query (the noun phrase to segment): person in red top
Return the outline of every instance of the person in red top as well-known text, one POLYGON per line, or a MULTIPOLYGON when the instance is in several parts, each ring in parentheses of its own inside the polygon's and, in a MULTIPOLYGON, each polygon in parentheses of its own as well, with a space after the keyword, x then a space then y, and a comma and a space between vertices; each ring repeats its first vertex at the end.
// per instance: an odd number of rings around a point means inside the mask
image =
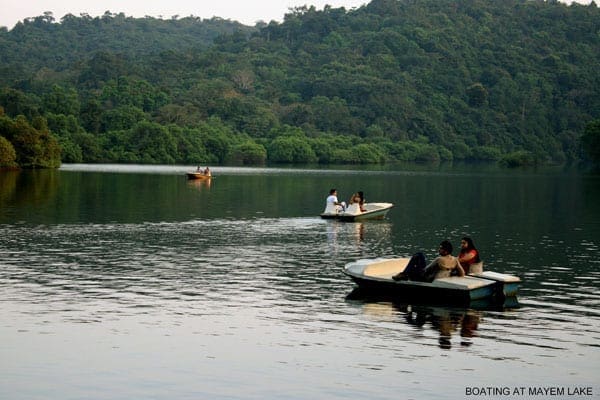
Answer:
POLYGON ((471 265, 481 262, 480 261, 479 253, 470 237, 463 237, 460 242, 461 248, 458 259, 466 274, 468 274, 471 265))

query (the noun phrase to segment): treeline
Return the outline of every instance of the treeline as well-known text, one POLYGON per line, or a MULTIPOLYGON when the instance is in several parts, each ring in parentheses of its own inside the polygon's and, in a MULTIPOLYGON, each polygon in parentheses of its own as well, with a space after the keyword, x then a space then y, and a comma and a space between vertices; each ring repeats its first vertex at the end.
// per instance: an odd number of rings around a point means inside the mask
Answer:
POLYGON ((587 124, 600 117, 600 13, 596 5, 566 5, 557 1, 425 0, 375 0, 358 9, 300 7, 286 15, 283 23, 260 23, 251 28, 226 20, 131 18, 109 12, 99 18, 64 16, 58 24, 50 13, 23 21, 12 30, 0 29, 0 104, 4 109, 4 120, 26 121, 57 138, 63 162, 217 163, 380 163, 393 161, 500 160, 508 164, 557 163, 581 159, 581 137, 587 124))

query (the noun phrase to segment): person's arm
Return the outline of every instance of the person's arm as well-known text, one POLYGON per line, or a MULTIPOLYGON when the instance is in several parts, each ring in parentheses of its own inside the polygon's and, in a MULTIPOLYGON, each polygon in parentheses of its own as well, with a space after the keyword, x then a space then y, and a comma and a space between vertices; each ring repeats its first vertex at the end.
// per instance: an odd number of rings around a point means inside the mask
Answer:
POLYGON ((461 277, 465 276, 465 272, 460 262, 457 257, 456 267, 455 267, 457 271, 459 277, 461 277))

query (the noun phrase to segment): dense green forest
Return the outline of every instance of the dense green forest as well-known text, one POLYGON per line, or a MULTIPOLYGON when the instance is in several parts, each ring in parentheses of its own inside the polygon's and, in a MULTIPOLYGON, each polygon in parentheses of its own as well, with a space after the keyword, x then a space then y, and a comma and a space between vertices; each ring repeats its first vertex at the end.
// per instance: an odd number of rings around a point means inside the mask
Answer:
POLYGON ((496 160, 509 164, 560 163, 582 159, 581 144, 598 142, 581 139, 587 126, 600 119, 600 12, 595 3, 584 5, 536 0, 375 0, 357 9, 304 7, 291 9, 282 22, 258 23, 253 28, 218 18, 134 18, 108 12, 101 17, 67 15, 56 21, 51 13, 19 22, 12 30, 0 27, 0 165, 55 166, 57 154, 63 162, 210 163, 379 163, 399 161, 496 160), (32 152, 27 146, 48 146, 47 151, 32 152), (49 159, 35 158, 33 154, 45 154, 49 159))

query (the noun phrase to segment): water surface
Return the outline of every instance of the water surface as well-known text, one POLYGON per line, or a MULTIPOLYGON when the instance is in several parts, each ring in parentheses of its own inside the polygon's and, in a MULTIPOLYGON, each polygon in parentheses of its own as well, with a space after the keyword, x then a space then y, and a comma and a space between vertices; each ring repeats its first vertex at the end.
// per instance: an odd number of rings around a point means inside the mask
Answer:
POLYGON ((466 396, 467 387, 563 387, 564 395, 551 398, 599 398, 600 278, 598 254, 600 233, 600 177, 570 170, 552 169, 519 171, 469 167, 374 170, 214 168, 211 182, 186 181, 183 167, 66 165, 59 170, 0 173, 0 399, 285 399, 514 398, 504 395, 466 396), (354 284, 340 272, 344 264, 361 257, 406 256, 420 250, 432 257, 439 241, 448 238, 457 244, 463 233, 473 236, 489 269, 515 274, 525 280, 517 302, 502 309, 448 307, 352 296, 354 284), (389 201, 397 205, 383 222, 343 223, 318 219, 329 189, 336 186, 343 199, 362 189, 369 201, 389 201), (566 395, 568 387, 592 387, 592 396, 566 395))

